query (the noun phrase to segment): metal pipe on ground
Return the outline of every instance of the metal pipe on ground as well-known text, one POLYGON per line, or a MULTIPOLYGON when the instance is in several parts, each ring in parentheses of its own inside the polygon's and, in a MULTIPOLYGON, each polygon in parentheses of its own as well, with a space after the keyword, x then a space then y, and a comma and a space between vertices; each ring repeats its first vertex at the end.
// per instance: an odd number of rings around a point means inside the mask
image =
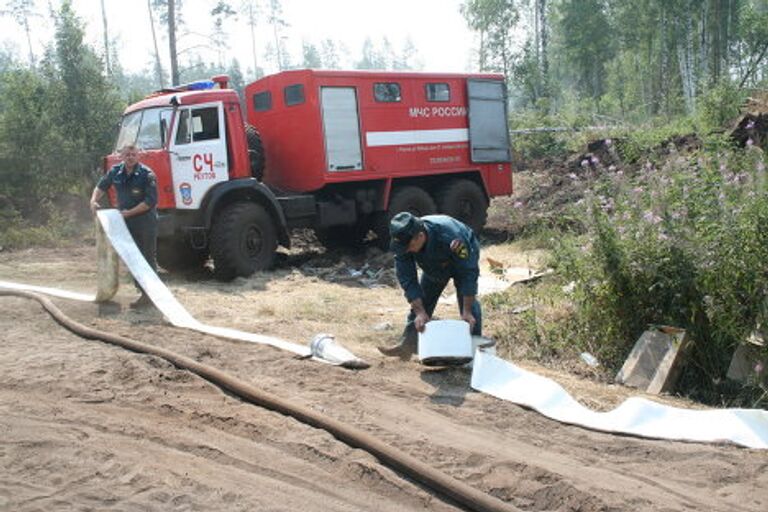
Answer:
POLYGON ((160 347, 156 347, 121 336, 93 329, 70 319, 46 297, 32 292, 13 290, 0 290, 0 296, 15 296, 37 301, 61 325, 81 337, 98 340, 136 352, 152 355, 165 359, 178 368, 187 370, 228 391, 245 401, 292 417, 311 426, 325 430, 349 446, 367 451, 391 468, 404 474, 435 492, 470 510, 478 512, 520 512, 518 508, 471 487, 358 429, 305 407, 291 403, 265 391, 259 389, 222 371, 160 347))

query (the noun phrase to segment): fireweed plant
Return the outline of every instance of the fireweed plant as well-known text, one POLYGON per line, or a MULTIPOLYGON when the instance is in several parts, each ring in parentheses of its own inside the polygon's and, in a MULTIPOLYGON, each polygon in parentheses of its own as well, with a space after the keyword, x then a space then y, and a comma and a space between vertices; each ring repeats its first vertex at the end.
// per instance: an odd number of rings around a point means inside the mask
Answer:
MULTIPOLYGON (((599 162, 585 162, 585 179, 594 180, 582 205, 588 226, 587 236, 564 238, 555 251, 555 263, 566 279, 577 283, 573 293, 576 313, 562 329, 569 329, 578 347, 591 347, 604 364, 615 370, 619 368, 642 332, 655 323, 685 328, 694 341, 677 390, 703 402, 768 406, 764 363, 756 362, 749 385, 735 389, 724 378, 735 347, 757 330, 758 337, 764 325, 768 339, 768 211, 768 185, 765 152, 748 141, 746 148, 733 148, 723 139, 708 140, 704 149, 692 155, 675 154, 674 148, 661 165, 648 162, 630 178, 620 171, 601 168, 599 162)), ((768 347, 762 348, 761 361, 768 359, 768 347)))

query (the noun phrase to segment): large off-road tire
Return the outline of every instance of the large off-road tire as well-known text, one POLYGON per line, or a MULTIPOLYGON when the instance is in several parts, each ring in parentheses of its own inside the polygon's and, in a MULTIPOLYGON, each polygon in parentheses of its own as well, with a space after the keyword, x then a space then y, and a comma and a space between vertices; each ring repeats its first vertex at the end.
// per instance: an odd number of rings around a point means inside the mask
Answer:
POLYGON ((203 249, 196 249, 192 247, 181 237, 172 237, 168 238, 159 238, 157 242, 157 261, 160 267, 171 273, 188 271, 202 267, 208 256, 207 250, 203 249))
POLYGON ((374 224, 374 231, 377 237, 379 248, 386 250, 389 246, 389 222, 396 214, 407 210, 417 216, 430 215, 436 213, 437 209, 435 202, 429 194, 423 189, 417 186, 406 186, 394 190, 391 197, 388 209, 385 215, 379 215, 374 224))
POLYGON ((488 201, 484 192, 478 184, 472 181, 464 179, 458 179, 451 182, 438 191, 437 197, 438 211, 446 215, 456 218, 470 227, 477 233, 484 227, 487 219, 488 201))
POLYGON ((259 270, 269 269, 274 262, 277 238, 275 221, 262 205, 251 202, 237 202, 225 207, 217 214, 211 227, 210 240, 210 251, 214 267, 214 275, 220 280, 231 280, 238 276, 248 276, 259 270))
POLYGON ((390 219, 399 212, 408 211, 417 216, 431 215, 437 211, 435 203, 431 196, 422 188, 415 186, 406 186, 393 191, 388 210, 390 219))
POLYGON ((250 165, 251 171, 251 175, 259 181, 262 181, 265 167, 265 153, 262 140, 260 134, 252 125, 246 124, 245 129, 247 140, 250 165))

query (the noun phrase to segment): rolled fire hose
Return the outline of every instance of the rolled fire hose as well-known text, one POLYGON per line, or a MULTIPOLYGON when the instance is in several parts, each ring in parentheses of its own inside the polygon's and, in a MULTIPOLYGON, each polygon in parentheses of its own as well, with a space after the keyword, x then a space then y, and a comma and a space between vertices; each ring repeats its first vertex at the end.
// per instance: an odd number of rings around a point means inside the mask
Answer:
POLYGON ((69 318, 46 297, 28 291, 0 289, 0 296, 15 296, 37 300, 58 323, 81 337, 99 340, 139 353, 149 354, 166 360, 178 368, 187 370, 249 402, 294 418, 311 426, 325 430, 341 441, 353 447, 365 450, 391 468, 404 474, 441 495, 447 497, 470 510, 478 512, 520 512, 518 508, 471 487, 364 432, 347 424, 321 414, 309 408, 293 404, 212 367, 165 349, 145 344, 122 336, 104 332, 88 327, 69 318))

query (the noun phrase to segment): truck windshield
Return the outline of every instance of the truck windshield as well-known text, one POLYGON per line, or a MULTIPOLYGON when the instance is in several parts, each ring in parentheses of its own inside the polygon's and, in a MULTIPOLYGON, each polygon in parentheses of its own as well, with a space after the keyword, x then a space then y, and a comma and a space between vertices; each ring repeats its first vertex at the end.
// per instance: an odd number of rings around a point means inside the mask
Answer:
POLYGON ((150 149, 160 149, 165 145, 168 128, 172 114, 172 109, 164 107, 162 108, 154 108, 133 112, 124 116, 121 126, 116 145, 118 151, 127 144, 134 144, 140 148, 145 150, 150 149))

